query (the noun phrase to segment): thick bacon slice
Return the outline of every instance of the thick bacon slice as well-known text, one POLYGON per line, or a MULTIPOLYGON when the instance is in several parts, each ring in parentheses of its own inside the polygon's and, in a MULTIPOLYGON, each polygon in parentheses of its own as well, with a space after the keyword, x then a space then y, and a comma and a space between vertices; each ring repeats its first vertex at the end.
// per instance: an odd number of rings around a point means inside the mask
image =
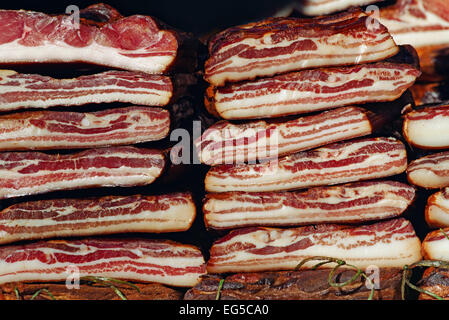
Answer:
POLYGON ((429 189, 434 189, 438 188, 449 187, 449 151, 425 156, 413 161, 410 163, 407 169, 407 177, 409 182, 417 186, 429 189))
POLYGON ((425 211, 425 217, 427 224, 431 227, 436 228, 440 228, 449 227, 449 189, 447 188, 434 194, 429 197, 427 203, 425 211))
POLYGON ((386 177, 404 172, 407 166, 407 157, 404 145, 399 141, 393 138, 369 138, 341 143, 337 143, 310 151, 301 152, 296 154, 258 164, 248 165, 224 165, 212 167, 207 174, 205 180, 206 191, 211 192, 244 191, 252 192, 267 191, 278 191, 336 184, 355 181, 386 177))
POLYGON ((442 260, 449 261, 449 240, 448 236, 449 232, 449 228, 444 228, 443 232, 440 230, 436 230, 429 233, 425 238, 422 244, 422 254, 425 259, 442 260))
POLYGON ((55 79, 50 77, 33 74, 20 74, 11 70, 0 70, 0 111, 6 111, 24 108, 46 108, 54 106, 71 106, 95 103, 119 102, 150 106, 165 106, 173 95, 173 86, 169 77, 157 75, 151 75, 139 72, 119 71, 111 71, 69 79, 55 79))
MULTIPOLYGON (((355 227, 340 225, 320 225, 290 229, 256 228, 249 228, 232 231, 226 236, 215 242, 210 251, 210 258, 207 265, 208 273, 245 272, 287 270, 294 270, 303 259, 313 256, 328 256, 341 259, 360 268, 366 268, 371 265, 379 267, 399 267, 421 260, 421 244, 410 222, 402 218, 398 218, 370 225, 355 227)), ((317 263, 312 261, 305 264, 303 268, 309 268, 317 263)))
POLYGON ((189 287, 196 285, 201 275, 205 274, 205 265, 203 256, 198 248, 165 240, 103 239, 83 239, 81 240, 65 241, 61 240, 45 241, 22 245, 6 246, 0 247, 0 284, 27 281, 40 282, 65 280, 71 273, 74 267, 78 268, 80 277, 89 276, 100 276, 144 282, 155 282, 174 286, 189 287))
POLYGON ((377 2, 380 0, 299 0, 297 7, 300 13, 304 15, 311 16, 325 15, 336 12, 345 10, 351 7, 356 6, 362 6, 377 2))
POLYGON ((385 27, 381 25, 377 28, 372 28, 366 19, 372 19, 357 9, 334 16, 309 19, 287 18, 271 18, 261 21, 227 29, 213 37, 209 43, 210 58, 205 63, 205 80, 216 86, 222 86, 228 81, 237 81, 253 79, 259 76, 271 76, 278 73, 327 66, 335 66, 364 63, 378 61, 394 55, 398 52, 398 48, 385 27))
POLYGON ((166 195, 154 196, 143 196, 139 195, 127 196, 109 196, 100 198, 84 199, 59 199, 20 203, 7 208, 0 212, 0 244, 23 240, 70 236, 81 236, 133 232, 171 232, 188 230, 193 222, 196 212, 194 203, 191 195, 186 192, 166 195))
POLYGON ((132 144, 163 139, 168 135, 170 128, 170 112, 159 108, 143 107, 127 107, 129 108, 112 109, 90 113, 62 112, 45 111, 27 112, 0 116, 0 150, 53 149, 64 149, 85 148, 132 144))
MULTIPOLYGON (((274 77, 239 83, 217 88, 211 86, 207 89, 205 102, 208 109, 225 119, 248 119, 277 117, 294 114, 306 113, 354 104, 384 101, 392 101, 400 97, 415 81, 422 74, 414 64, 391 62, 377 62, 377 63, 335 68, 325 68, 306 70, 279 75, 274 77)), ((418 58, 414 49, 408 46, 402 50, 405 59, 418 62, 418 58)))
POLYGON ((390 181, 383 182, 363 182, 331 187, 322 187, 312 188, 304 192, 277 192, 255 193, 238 192, 207 194, 203 207, 204 219, 207 227, 215 229, 227 229, 254 226, 287 226, 326 223, 360 223, 368 221, 385 219, 399 216, 410 206, 415 197, 415 189, 407 184, 390 181))
MULTIPOLYGON (((123 17, 110 7, 103 5, 97 5, 89 8, 89 15, 102 13, 105 22, 90 21, 82 18, 78 24, 75 16, 50 16, 39 12, 4 10, 0 10, 0 63, 72 62, 78 62, 89 63, 124 69, 149 73, 164 73, 175 59, 179 45, 176 34, 171 31, 161 29, 154 19, 148 16, 138 15, 123 17), (111 10, 115 11, 114 16, 110 15, 111 10)), ((83 11, 79 15, 83 17, 83 11)))
POLYGON ((165 164, 165 158, 162 151, 131 147, 112 147, 114 148, 94 149, 67 155, 52 155, 36 152, 25 152, 21 153, 13 152, 0 153, 0 198, 7 198, 48 192, 58 190, 63 190, 101 186, 130 186, 150 184, 161 174, 165 164))

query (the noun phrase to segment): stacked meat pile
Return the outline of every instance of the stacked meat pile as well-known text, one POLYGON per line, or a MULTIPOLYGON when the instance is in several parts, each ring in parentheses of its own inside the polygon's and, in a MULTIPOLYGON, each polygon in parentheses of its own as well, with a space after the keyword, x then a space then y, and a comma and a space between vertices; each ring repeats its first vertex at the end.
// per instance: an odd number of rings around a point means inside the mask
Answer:
POLYGON ((161 26, 152 17, 137 15, 123 18, 114 8, 103 5, 95 5, 80 11, 80 21, 74 23, 69 16, 53 16, 27 11, 0 11, 0 63, 11 65, 45 63, 60 63, 59 67, 66 69, 72 66, 64 63, 88 63, 121 69, 67 79, 56 79, 51 77, 5 70, 0 73, 0 111, 45 108, 56 106, 71 107, 48 111, 41 110, 3 114, 0 120, 0 199, 9 199, 24 196, 0 213, 0 296, 7 299, 35 298, 39 293, 47 297, 72 299, 87 298, 125 298, 126 294, 138 298, 179 298, 177 291, 153 283, 185 287, 194 286, 205 271, 204 260, 199 248, 166 240, 142 238, 93 238, 97 235, 136 232, 146 233, 183 231, 190 228, 196 213, 192 195, 188 193, 149 195, 130 194, 83 198, 52 198, 53 193, 34 201, 25 201, 33 195, 57 191, 98 187, 121 187, 144 186, 151 184, 161 175, 167 165, 165 153, 161 150, 131 145, 164 139, 170 131, 170 113, 162 108, 173 100, 174 86, 170 77, 164 74, 179 61, 186 62, 190 56, 181 54, 185 36, 161 26), (99 104, 119 102, 129 106, 84 113, 76 106, 93 103, 99 104), (63 283, 68 279, 71 284, 81 281, 80 290, 71 290, 63 283), (58 238, 75 236, 83 238, 61 240, 58 238), (132 285, 116 279, 137 281, 132 285), (47 154, 38 150, 58 149, 47 154), (40 240, 32 242, 12 243, 25 240, 40 240), (63 281, 59 285, 50 281, 63 281), (45 282, 39 285, 28 282, 45 282))
MULTIPOLYGON (((400 217, 415 198, 415 189, 404 183, 383 179, 403 173, 407 167, 407 156, 404 144, 393 137, 371 136, 378 127, 390 119, 381 112, 383 103, 388 106, 390 115, 395 115, 405 106, 402 102, 390 103, 401 97, 420 74, 413 48, 398 47, 384 26, 380 25, 374 30, 366 20, 370 18, 357 9, 337 15, 311 19, 275 18, 228 29, 213 37, 209 44, 210 57, 205 66, 205 78, 210 84, 205 98, 208 110, 224 119, 208 129, 196 143, 201 161, 212 166, 205 178, 206 197, 203 209, 206 226, 210 229, 225 230, 236 229, 214 243, 211 249, 207 269, 210 274, 237 273, 220 282, 221 276, 213 274, 187 293, 186 299, 200 299, 215 298, 220 283, 222 298, 332 299, 339 298, 367 298, 370 291, 358 281, 350 291, 328 285, 329 270, 295 271, 303 259, 318 256, 334 257, 362 269, 374 266, 380 268, 381 281, 374 297, 378 299, 398 298, 402 266, 421 260, 420 243, 410 222, 400 217)), ((333 274, 334 279, 350 279, 355 273, 348 269, 333 274)), ((300 268, 311 269, 318 261, 306 261, 300 268)), ((332 268, 330 262, 319 264, 320 268, 332 268)))

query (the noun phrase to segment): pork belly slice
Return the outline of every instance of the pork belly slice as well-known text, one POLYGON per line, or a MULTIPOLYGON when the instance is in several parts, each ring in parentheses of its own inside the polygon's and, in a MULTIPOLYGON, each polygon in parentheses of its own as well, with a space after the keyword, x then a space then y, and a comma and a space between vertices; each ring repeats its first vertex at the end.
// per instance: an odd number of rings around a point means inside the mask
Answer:
MULTIPOLYGON (((219 275, 206 275, 198 285, 188 290, 184 297, 185 300, 215 300, 219 290, 221 300, 367 300, 371 292, 363 279, 358 279, 349 285, 339 288, 329 286, 328 280, 330 270, 318 270, 282 271, 274 272, 255 272, 234 274, 223 278, 219 275), (222 278, 224 281, 220 291, 218 287, 222 278)), ((379 273, 379 288, 375 290, 373 300, 399 300, 401 296, 401 289, 402 268, 380 268, 379 273)), ((355 271, 344 269, 338 269, 332 280, 337 283, 348 281, 355 275, 355 271)))
POLYGON ((440 149, 449 148, 449 105, 444 105, 421 108, 408 113, 404 116, 403 129, 403 135, 409 144, 415 147, 425 149, 440 149))
POLYGON ((268 76, 291 71, 327 66, 336 66, 358 64, 382 60, 398 53, 398 48, 385 27, 379 24, 379 28, 372 28, 367 19, 373 19, 359 10, 353 10, 336 15, 311 19, 289 18, 270 18, 260 21, 230 28, 214 36, 209 42, 209 52, 210 56, 205 65, 205 80, 217 87, 229 82, 253 79, 257 77, 268 76))
MULTIPOLYGON (((207 264, 208 273, 247 272, 286 270, 294 270, 303 259, 315 256, 326 256, 341 259, 360 268, 365 268, 374 265, 380 268, 391 267, 401 267, 421 260, 421 244, 410 222, 402 218, 400 218, 368 225, 354 227, 342 225, 319 225, 288 229, 262 228, 248 228, 232 231, 226 236, 216 241, 210 251, 210 258, 207 264)), ((307 263, 302 267, 307 269, 312 267, 318 262, 312 261, 307 263)), ((332 267, 326 264, 324 268, 332 267)))
POLYGON ((179 44, 176 33, 162 28, 152 17, 141 15, 123 17, 113 8, 103 5, 94 5, 80 12, 81 21, 77 24, 74 17, 67 15, 52 16, 42 13, 28 11, 0 10, 0 63, 5 64, 55 62, 78 62, 102 65, 110 67, 157 74, 165 72, 174 61, 177 55, 179 44), (90 21, 90 17, 102 15, 103 21, 90 21), (88 13, 89 18, 83 18, 88 13))
POLYGON ((306 151, 261 163, 246 165, 224 165, 212 167, 207 174, 205 180, 206 191, 211 192, 246 191, 252 192, 289 190, 328 185, 386 177, 404 172, 407 167, 407 155, 404 145, 399 141, 393 138, 366 138, 340 143, 336 143, 310 151, 306 151))
MULTIPOLYGON (((421 279, 419 282, 419 287, 430 292, 439 296, 446 300, 449 300, 449 270, 440 268, 429 268, 425 270, 421 279)), ((436 300, 433 297, 425 293, 421 293, 419 296, 419 300, 436 300)))
POLYGON ((0 212, 0 244, 24 240, 72 236, 84 236, 133 232, 155 233, 185 231, 189 229, 195 217, 196 212, 194 203, 190 193, 175 193, 166 195, 150 196, 137 195, 127 196, 109 196, 100 198, 82 199, 65 199, 43 200, 15 204, 5 209, 0 212))
POLYGON ((425 218, 428 225, 433 228, 442 228, 449 227, 449 189, 445 188, 440 191, 435 193, 428 198, 427 204, 425 210, 425 218))
POLYGON ((449 241, 448 237, 449 233, 449 228, 444 228, 443 232, 440 230, 436 230, 429 233, 425 238, 422 244, 422 252, 424 259, 449 261, 449 241))
POLYGON ((145 107, 127 107, 89 113, 42 111, 27 112, 0 116, 0 150, 31 150, 89 148, 132 144, 160 140, 166 137, 170 130, 170 112, 159 108, 145 107))
POLYGON ((0 284, 31 281, 35 282, 58 281, 65 281, 73 267, 78 268, 80 277, 89 276, 99 276, 143 282, 155 282, 168 285, 184 287, 191 287, 197 284, 201 275, 205 274, 205 263, 201 251, 193 246, 181 244, 167 240, 127 239, 87 239, 69 241, 59 240, 44 241, 22 245, 0 246, 0 284))
POLYGON ((310 16, 314 16, 325 15, 345 10, 351 7, 358 6, 362 6, 374 3, 379 2, 379 0, 299 0, 296 7, 298 11, 304 15, 310 16))
POLYGON ((173 94, 173 86, 169 77, 138 72, 122 71, 108 71, 91 75, 87 75, 71 79, 59 79, 33 74, 21 74, 11 70, 0 70, 0 111, 7 111, 26 108, 46 108, 56 106, 75 106, 93 103, 102 103, 119 102, 150 106, 166 106, 173 94))
POLYGON ((428 189, 435 189, 449 186, 449 151, 446 151, 425 156, 411 162, 407 169, 407 178, 410 183, 414 185, 428 189))
POLYGON ((279 75, 269 78, 264 78, 253 81, 247 81, 216 88, 212 86, 207 89, 205 101, 208 109, 225 119, 249 119, 277 117, 294 114, 306 113, 355 104, 362 104, 370 102, 392 101, 400 97, 415 81, 420 75, 418 57, 415 50, 409 46, 401 47, 400 53, 388 61, 352 66, 306 70, 279 75))
POLYGON ((401 215, 411 204, 415 197, 415 189, 407 184, 390 181, 374 181, 372 182, 361 182, 331 187, 316 187, 304 192, 270 192, 260 193, 236 192, 207 194, 203 205, 204 219, 207 227, 215 229, 228 229, 253 226, 288 226, 324 223, 359 223, 396 217, 401 215))
POLYGON ((62 155, 58 154, 53 155, 37 152, 10 152, 0 153, 0 198, 8 198, 43 193, 58 190, 64 190, 93 187, 132 186, 151 184, 162 172, 165 164, 165 158, 162 151, 149 149, 130 147, 112 147, 100 149, 92 149, 73 154, 62 155))

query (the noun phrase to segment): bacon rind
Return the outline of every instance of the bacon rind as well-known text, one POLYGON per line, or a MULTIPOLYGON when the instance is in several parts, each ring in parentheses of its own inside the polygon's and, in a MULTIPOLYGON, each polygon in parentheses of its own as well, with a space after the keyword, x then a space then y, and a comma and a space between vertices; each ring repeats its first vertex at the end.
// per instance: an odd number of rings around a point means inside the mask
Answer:
POLYGON ((312 188, 304 192, 274 192, 258 193, 236 192, 213 194, 207 194, 203 206, 204 218, 206 226, 213 229, 228 229, 255 226, 289 226, 325 223, 361 223, 376 220, 381 220, 400 216, 411 204, 415 197, 415 189, 407 184, 390 181, 380 182, 363 182, 331 187, 322 187, 312 188))
POLYGON ((96 235, 135 232, 156 233, 185 231, 189 229, 192 224, 196 214, 195 206, 191 193, 175 193, 170 195, 148 196, 137 195, 129 196, 109 196, 100 198, 84 199, 64 199, 44 200, 15 204, 2 210, 0 214, 0 244, 9 243, 17 241, 58 237, 91 236, 96 235))
POLYGON ((404 116, 403 129, 403 136, 411 146, 423 149, 442 149, 449 148, 449 138, 446 133, 449 132, 449 105, 442 105, 440 106, 436 106, 421 108, 418 110, 411 111, 404 116))
POLYGON ((345 107, 310 116, 302 117, 291 120, 268 123, 264 121, 247 122, 242 124, 236 124, 225 121, 219 121, 206 130, 195 142, 196 149, 201 162, 210 165, 234 164, 267 159, 290 154, 318 147, 335 142, 365 136, 371 134, 373 129, 370 119, 370 112, 364 109, 355 107, 345 107))
POLYGON ((445 228, 441 230, 436 230, 428 233, 422 243, 422 254, 424 259, 435 260, 440 260, 449 261, 449 241, 448 236, 449 232, 449 228, 445 228))
POLYGON ((0 284, 12 282, 29 282, 64 281, 73 273, 76 267, 79 272, 78 276, 99 276, 143 282, 155 282, 175 286, 190 287, 198 283, 201 275, 205 274, 205 266, 204 259, 199 249, 193 246, 181 244, 167 240, 113 239, 85 239, 68 241, 60 240, 43 241, 29 244, 0 247, 0 284))
POLYGON ((377 2, 380 0, 300 0, 296 7, 302 15, 310 16, 314 16, 325 15, 345 10, 351 7, 358 6, 362 6, 377 2))
POLYGON ((240 119, 251 119, 279 117, 294 114, 307 113, 355 104, 396 100, 413 84, 421 72, 413 66, 408 64, 388 62, 377 62, 377 63, 335 68, 322 68, 289 73, 268 78, 234 84, 219 88, 209 87, 206 92, 205 104, 208 110, 214 110, 222 118, 231 120, 240 119))
MULTIPOLYGON (((108 17, 110 21, 96 22, 80 19, 78 26, 71 15, 50 16, 42 13, 28 11, 0 10, 0 19, 0 63, 5 64, 49 62, 79 62, 96 64, 111 67, 156 74, 164 73, 173 63, 177 54, 179 45, 176 33, 172 31, 162 29, 152 17, 140 15, 135 15, 127 17, 120 16, 108 17)), ((94 11, 105 7, 100 5, 94 11)))
MULTIPOLYGON (((371 265, 375 265, 380 268, 387 267, 401 267, 421 260, 421 244, 410 222, 402 218, 398 218, 369 225, 350 227, 342 225, 320 225, 288 229, 260 228, 249 228, 232 231, 226 236, 216 241, 210 251, 210 258, 207 264, 208 273, 247 272, 287 270, 294 270, 303 259, 315 256, 329 256, 343 260, 360 268, 366 268, 371 265)), ((301 267, 307 269, 312 268, 317 262, 309 261, 301 267)), ((326 264, 323 268, 330 268, 326 264)))
POLYGON ((210 58, 206 61, 204 79, 216 87, 224 85, 228 81, 232 82, 244 80, 250 80, 260 76, 270 76, 279 73, 318 67, 346 65, 372 62, 382 60, 396 54, 399 50, 385 27, 379 24, 378 28, 370 28, 367 20, 372 18, 356 10, 333 16, 310 19, 286 18, 270 18, 254 23, 230 28, 218 34, 210 40, 209 45, 210 58))
POLYGON ((0 198, 8 198, 43 193, 58 190, 66 190, 80 188, 115 186, 127 186, 146 185, 151 183, 162 173, 165 163, 165 158, 162 151, 149 149, 130 147, 112 147, 100 149, 92 149, 73 154, 63 155, 57 154, 51 155, 38 152, 10 152, 0 153, 0 198))
POLYGON ((242 165, 224 165, 212 167, 208 172, 205 179, 206 191, 211 192, 246 191, 250 192, 290 190, 318 186, 337 184, 386 177, 404 172, 407 167, 407 155, 404 145, 399 141, 393 138, 367 138, 346 142, 333 144, 313 150, 301 152, 296 154, 258 164, 242 165))
POLYGON ((170 130, 170 113, 165 109, 146 107, 127 107, 89 113, 42 111, 26 112, 14 114, 0 115, 0 150, 37 150, 60 149, 77 149, 123 145, 160 140, 166 137, 170 130))
POLYGON ((441 191, 435 193, 428 198, 427 204, 425 210, 425 218, 428 225, 432 228, 442 228, 449 227, 449 189, 446 188, 441 191))
POLYGON ((449 186, 449 151, 446 151, 425 156, 411 162, 407 169, 407 178, 410 183, 417 186, 428 189, 435 189, 449 186))
POLYGON ((71 79, 59 79, 33 74, 20 74, 11 70, 0 70, 0 111, 7 111, 26 108, 46 108, 56 106, 75 106, 93 103, 100 103, 119 102, 150 106, 164 106, 168 104, 173 94, 173 86, 169 77, 165 76, 148 74, 141 72, 119 71, 108 71, 91 75, 82 76, 71 79))

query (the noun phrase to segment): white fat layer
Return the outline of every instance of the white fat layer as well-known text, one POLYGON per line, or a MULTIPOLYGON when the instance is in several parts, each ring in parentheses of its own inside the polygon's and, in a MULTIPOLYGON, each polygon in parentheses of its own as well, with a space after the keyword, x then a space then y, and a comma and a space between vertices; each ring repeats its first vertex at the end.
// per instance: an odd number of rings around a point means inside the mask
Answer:
POLYGON ((405 122, 404 132, 410 142, 416 146, 432 148, 438 148, 440 149, 449 147, 449 117, 439 115, 439 116, 426 120, 410 120, 405 122))
POLYGON ((424 241, 423 246, 424 256, 428 259, 449 261, 449 240, 445 238, 441 239, 443 240, 433 241, 424 241))
POLYGON ((302 13, 309 16, 313 16, 324 15, 344 10, 353 6, 361 6, 376 2, 378 0, 323 0, 306 0, 297 6, 302 13))

